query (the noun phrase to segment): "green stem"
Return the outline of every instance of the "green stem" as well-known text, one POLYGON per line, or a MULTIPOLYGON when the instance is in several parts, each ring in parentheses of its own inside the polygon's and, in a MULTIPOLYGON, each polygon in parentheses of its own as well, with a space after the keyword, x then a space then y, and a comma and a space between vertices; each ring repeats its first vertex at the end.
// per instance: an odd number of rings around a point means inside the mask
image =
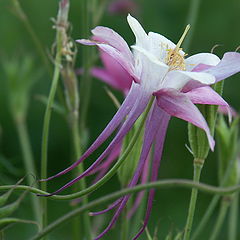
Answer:
MULTIPOLYGON (((110 197, 109 201, 115 198, 117 198, 126 195, 130 193, 134 193, 145 190, 150 189, 157 188, 161 189, 172 188, 180 187, 189 189, 195 188, 203 192, 215 195, 217 194, 220 195, 228 195, 236 192, 240 192, 240 185, 233 186, 229 187, 218 187, 202 183, 198 183, 191 180, 185 179, 167 179, 165 180, 160 180, 155 182, 151 182, 146 184, 136 185, 135 187, 131 188, 124 189, 122 190, 109 195, 110 197)), ((13 190, 23 191, 27 190, 35 194, 48 194, 48 192, 42 190, 37 188, 25 185, 3 185, 5 186, 0 186, 0 192, 9 190, 13 188, 15 189, 13 190)), ((78 194, 56 195, 48 197, 49 199, 56 200, 71 200, 79 198, 83 194, 81 193, 76 193, 78 194)))
POLYGON ((121 238, 119 239, 123 240, 127 240, 129 239, 128 237, 129 225, 129 221, 127 217, 127 210, 126 207, 123 211, 121 224, 121 238))
MULTIPOLYGON (((79 216, 79 214, 95 207, 102 205, 126 195, 144 190, 156 188, 176 187, 179 186, 190 188, 196 188, 199 190, 204 191, 208 193, 215 194, 220 194, 227 195, 240 190, 240 185, 232 187, 222 188, 215 187, 205 184, 195 182, 190 180, 173 179, 171 180, 163 180, 152 182, 142 185, 138 185, 132 188, 127 188, 110 194, 88 203, 88 204, 81 207, 70 212, 56 220, 50 224, 44 229, 40 232, 35 235, 31 240, 35 240, 40 239, 44 236, 58 227, 62 224, 70 220, 74 217, 79 216)), ((35 193, 45 193, 40 190, 35 188, 31 188, 27 186, 19 186, 15 189, 28 189, 35 193)), ((5 190, 9 188, 9 186, 0 186, 0 190, 5 190)), ((57 196, 54 196, 54 199, 57 199, 57 196)))
MULTIPOLYGON (((74 111, 72 114, 73 123, 72 132, 73 140, 75 152, 75 159, 78 159, 81 155, 81 142, 79 132, 78 112, 79 111, 74 111)), ((90 240, 92 239, 91 232, 91 227, 90 220, 88 212, 83 213, 83 228, 86 238, 86 239, 90 240)), ((82 239, 85 237, 80 235, 81 234, 79 230, 79 223, 80 218, 76 219, 74 224, 75 226, 75 232, 74 230, 75 235, 75 239, 82 239)), ((85 179, 83 179, 79 181, 78 186, 78 190, 82 190, 86 188, 86 184, 85 179)), ((76 169, 75 175, 79 175, 80 174, 84 171, 83 164, 80 164, 76 169)), ((87 196, 83 196, 83 205, 86 205, 88 202, 88 198, 87 196)))
MULTIPOLYGON (((55 61, 55 66, 53 78, 51 87, 45 112, 43 126, 42 140, 41 157, 41 179, 43 179, 47 178, 47 159, 48 147, 49 129, 52 110, 52 108, 55 96, 59 78, 61 65, 61 56, 62 44, 61 35, 60 31, 57 31, 57 35, 56 39, 57 45, 55 61)), ((42 199, 42 207, 43 211, 42 218, 42 225, 45 226, 47 225, 47 203, 46 199, 42 199)), ((47 182, 41 182, 41 188, 43 191, 47 191, 47 182)))
POLYGON ((214 210, 220 198, 220 196, 218 195, 216 196, 214 196, 205 213, 203 217, 197 227, 196 231, 193 233, 192 240, 195 240, 202 231, 206 225, 214 210))
POLYGON ((229 225, 228 239, 233 240, 237 240, 238 221, 239 207, 239 194, 237 193, 233 195, 233 199, 230 208, 229 225))
MULTIPOLYGON (((196 203, 197 201, 198 189, 194 189, 196 188, 192 189, 191 197, 188 214, 187 220, 184 233, 184 240, 189 240, 192 228, 193 220, 195 212, 196 203)), ((204 159, 194 159, 194 174, 193 181, 197 183, 199 183, 202 168, 204 163, 204 159)))
POLYGON ((227 195, 223 200, 221 206, 217 220, 214 227, 211 235, 210 240, 215 240, 217 237, 220 231, 226 215, 229 205, 229 200, 227 195))
MULTIPOLYGON (((90 99, 91 88, 92 80, 90 74, 90 67, 92 59, 91 52, 91 48, 89 47, 82 47, 82 60, 84 72, 82 78, 80 88, 80 131, 81 133, 85 133, 86 127, 86 123, 87 115, 90 99)), ((88 39, 89 35, 90 28, 89 19, 89 0, 82 0, 82 36, 88 39)))
MULTIPOLYGON (((28 175, 27 177, 27 181, 29 185, 32 185, 33 181, 32 176, 28 174, 30 174, 34 174, 32 175, 37 176, 34 164, 34 160, 32 151, 29 138, 25 120, 20 120, 20 119, 15 121, 16 127, 17 129, 20 142, 23 156, 24 163, 26 172, 28 175)), ((32 206, 36 221, 39 223, 41 222, 41 209, 39 199, 35 196, 31 195, 31 200, 32 206)))

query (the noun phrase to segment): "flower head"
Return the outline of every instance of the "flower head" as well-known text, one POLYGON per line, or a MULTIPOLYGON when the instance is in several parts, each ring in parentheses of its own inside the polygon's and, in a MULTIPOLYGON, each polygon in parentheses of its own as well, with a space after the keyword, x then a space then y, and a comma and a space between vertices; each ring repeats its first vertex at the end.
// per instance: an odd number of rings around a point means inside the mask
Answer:
MULTIPOLYGON (((135 122, 145 110, 151 99, 154 99, 145 124, 145 131, 140 158, 134 174, 129 184, 129 187, 136 185, 144 172, 144 168, 146 163, 148 154, 152 146, 155 145, 155 149, 151 172, 151 181, 157 181, 158 173, 167 127, 171 116, 175 116, 191 123, 204 130, 207 136, 211 150, 214 150, 214 141, 212 137, 207 123, 199 110, 194 104, 207 104, 224 106, 228 107, 228 105, 209 85, 226 78, 240 71, 240 54, 235 52, 226 53, 221 60, 215 55, 208 53, 200 53, 187 58, 181 47, 182 42, 188 29, 188 27, 177 44, 175 44, 163 36, 152 32, 146 33, 140 24, 136 19, 129 15, 127 18, 129 24, 136 38, 136 42, 131 51, 124 39, 113 30, 105 27, 97 27, 91 31, 94 36, 94 40, 85 40, 83 39, 76 41, 82 44, 89 45, 96 45, 105 54, 119 64, 121 70, 128 74, 128 78, 133 80, 128 93, 124 101, 112 119, 96 140, 82 156, 78 161, 68 168, 48 179, 48 180, 61 175, 69 171, 79 164, 84 160, 94 151, 118 128, 116 135, 106 149, 90 167, 79 176, 52 194, 58 193, 90 173, 108 156, 117 144, 119 144, 132 127, 135 122)), ((130 196, 123 197, 110 206, 109 209, 117 208, 115 213, 107 228, 95 239, 99 239, 111 229, 125 206, 130 196)), ((148 206, 144 223, 138 234, 133 239, 137 239, 144 230, 150 216, 154 194, 154 190, 149 191, 148 206)), ((111 72, 111 68, 107 71, 111 72)))

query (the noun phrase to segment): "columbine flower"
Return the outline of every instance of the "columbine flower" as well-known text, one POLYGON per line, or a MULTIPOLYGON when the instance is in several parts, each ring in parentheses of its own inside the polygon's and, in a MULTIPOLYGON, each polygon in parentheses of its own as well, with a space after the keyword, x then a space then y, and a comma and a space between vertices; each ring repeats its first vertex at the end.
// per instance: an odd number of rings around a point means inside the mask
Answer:
MULTIPOLYGON (((158 171, 160 163, 165 136, 169 120, 171 116, 175 116, 191 123, 204 130, 207 136, 211 150, 214 150, 214 142, 207 124, 201 113, 194 104, 207 104, 229 106, 209 85, 224 79, 240 71, 240 54, 235 52, 226 53, 221 60, 216 56, 208 53, 201 53, 185 58, 186 54, 181 50, 181 44, 187 32, 188 27, 176 45, 165 37, 159 34, 151 32, 147 34, 137 20, 129 15, 127 19, 130 26, 136 37, 136 43, 133 47, 132 53, 127 44, 122 37, 112 30, 105 27, 97 27, 91 31, 97 41, 87 40, 78 40, 79 43, 87 45, 96 45, 104 52, 113 58, 125 69, 134 80, 128 93, 123 103, 107 126, 96 140, 77 162, 49 179, 59 176, 71 170, 83 161, 94 151, 120 126, 116 135, 106 149, 92 165, 82 174, 58 190, 50 195, 56 194, 63 190, 90 173, 112 150, 124 137, 145 109, 153 95, 156 96, 150 112, 149 112, 145 127, 145 132, 140 159, 133 177, 128 187, 136 185, 143 171, 149 151, 152 145, 155 144, 155 151, 153 159, 151 174, 151 181, 157 180, 158 171)), ((114 205, 117 209, 111 221, 107 227, 96 239, 100 239, 113 226, 127 202, 130 196, 128 195, 118 200, 114 205)), ((137 239, 146 226, 150 215, 154 194, 154 190, 150 190, 146 215, 143 226, 139 232, 133 239, 137 239)))

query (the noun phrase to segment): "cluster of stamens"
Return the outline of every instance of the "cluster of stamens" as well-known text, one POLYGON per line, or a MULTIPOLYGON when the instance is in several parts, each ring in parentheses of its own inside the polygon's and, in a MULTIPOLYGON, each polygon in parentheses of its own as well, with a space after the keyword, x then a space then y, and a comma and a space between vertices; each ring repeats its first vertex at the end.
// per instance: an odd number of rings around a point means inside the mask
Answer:
POLYGON ((188 24, 182 36, 174 49, 167 49, 167 55, 165 61, 166 63, 169 67, 169 71, 176 70, 186 70, 186 66, 184 58, 187 54, 182 54, 179 52, 183 49, 181 48, 180 47, 190 27, 188 24))
POLYGON ((167 49, 168 52, 166 58, 166 63, 169 67, 169 69, 170 71, 175 70, 186 70, 186 65, 184 59, 184 58, 187 54, 182 55, 179 51, 181 50, 181 48, 177 51, 176 52, 176 48, 174 49, 167 49))

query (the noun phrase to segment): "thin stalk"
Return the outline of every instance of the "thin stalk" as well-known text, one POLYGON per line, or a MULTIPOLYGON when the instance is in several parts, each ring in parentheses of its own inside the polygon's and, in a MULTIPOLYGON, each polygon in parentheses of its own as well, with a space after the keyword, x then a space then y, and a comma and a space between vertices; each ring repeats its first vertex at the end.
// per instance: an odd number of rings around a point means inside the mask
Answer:
POLYGON ((24 12, 18 0, 12 0, 13 4, 14 8, 15 6, 16 13, 19 18, 23 23, 25 27, 32 39, 34 44, 35 45, 41 59, 47 70, 50 75, 52 73, 51 69, 49 65, 49 61, 47 57, 46 53, 38 37, 29 21, 27 16, 24 12))
MULTIPOLYGON (((80 88, 80 132, 84 134, 86 127, 86 123, 87 115, 90 99, 91 88, 92 80, 90 74, 90 67, 92 59, 91 50, 91 48, 87 47, 82 47, 82 60, 84 72, 82 78, 80 88)), ((89 0, 82 0, 82 36, 87 38, 89 35, 90 28, 89 19, 89 0)))
POLYGON ((214 196, 205 213, 203 217, 197 227, 196 231, 193 233, 192 240, 195 240, 204 228, 206 225, 214 210, 215 209, 220 198, 220 196, 218 195, 216 196, 214 196))
MULTIPOLYGON (((196 203, 197 201, 198 189, 193 188, 195 189, 192 189, 191 197, 188 214, 187 220, 184 233, 184 240, 189 240, 190 238, 192 227, 195 211, 196 203)), ((194 172, 193 181, 197 183, 199 183, 202 168, 204 163, 204 159, 194 159, 194 172)))
POLYGON ((226 216, 227 211, 229 206, 229 200, 227 195, 223 200, 221 206, 217 220, 214 227, 211 235, 210 240, 214 240, 218 238, 217 237, 222 227, 222 225, 226 216))
MULTIPOLYGON (((180 186, 189 188, 193 187, 206 192, 213 194, 222 194, 227 195, 240 190, 240 185, 233 187, 221 188, 215 187, 205 184, 199 183, 189 180, 174 179, 170 180, 163 180, 152 182, 142 185, 138 185, 132 188, 127 188, 110 194, 100 198, 88 203, 88 204, 81 207, 70 212, 56 220, 50 224, 44 229, 31 238, 31 240, 38 240, 64 223, 68 222, 70 220, 74 217, 79 216, 83 212, 88 211, 98 206, 102 205, 126 195, 144 190, 156 188, 163 188, 176 186, 180 186)), ((28 186, 19 186, 15 189, 30 189, 30 191, 37 193, 44 192, 35 188, 31 188, 28 186)), ((0 190, 7 189, 10 187, 8 186, 0 186, 0 190)), ((56 200, 57 196, 54 196, 56 200)))
MULTIPOLYGON (((34 164, 34 160, 27 129, 26 125, 25 120, 16 120, 15 122, 20 142, 22 151, 25 168, 27 175, 28 173, 27 180, 28 184, 32 186, 33 181, 32 176, 28 174, 34 174, 32 175, 36 176, 36 172, 34 164)), ((41 222, 41 208, 39 200, 36 196, 31 195, 31 201, 32 207, 36 221, 40 224, 41 222)))
POLYGON ((197 19, 199 11, 200 5, 200 0, 190 0, 191 4, 188 13, 187 20, 186 24, 190 24, 191 26, 191 30, 188 35, 188 36, 185 40, 183 44, 183 48, 186 52, 189 51, 190 46, 193 36, 196 26, 197 19))
MULTIPOLYGON (((78 159, 81 155, 81 142, 79 132, 78 112, 76 110, 72 115, 73 123, 72 132, 74 147, 75 155, 75 159, 78 159)), ((83 223, 83 227, 86 238, 86 239, 90 240, 92 239, 91 232, 91 225, 89 216, 88 212, 85 212, 82 217, 83 223)), ((79 226, 80 221, 78 221, 82 218, 77 218, 74 224, 75 229, 74 234, 75 232, 75 239, 82 239, 85 237, 80 235, 79 226)), ((81 179, 78 184, 78 190, 82 190, 86 188, 86 184, 85 179, 81 179)), ((82 173, 84 171, 83 166, 81 163, 76 169, 75 175, 78 174, 78 175, 82 173)), ((88 198, 87 196, 83 196, 82 201, 83 201, 83 205, 86 205, 88 202, 88 198)))
MULTIPOLYGON (((210 194, 214 195, 218 194, 219 195, 228 195, 236 192, 240 192, 240 185, 233 186, 229 187, 218 187, 202 183, 198 183, 191 180, 185 179, 164 179, 166 180, 161 180, 144 184, 140 184, 135 187, 131 188, 127 188, 109 195, 109 201, 110 201, 128 194, 155 188, 159 189, 174 188, 180 187, 188 189, 196 188, 200 191, 210 194)), ((0 192, 9 190, 14 188, 14 190, 23 191, 27 190, 35 194, 48 194, 48 192, 42 190, 37 188, 25 185, 4 185, 0 187, 0 192)), ((48 197, 49 199, 54 200, 71 200, 76 199, 83 196, 81 191, 80 193, 63 195, 56 195, 48 197)))
MULTIPOLYGON (((61 36, 62 38, 60 31, 57 31, 57 35, 56 39, 57 45, 55 61, 55 65, 53 78, 51 87, 45 112, 43 126, 42 140, 41 155, 41 179, 43 179, 47 177, 47 159, 48 147, 49 129, 52 110, 54 100, 58 83, 60 73, 61 63, 61 57, 62 43, 61 36)), ((45 198, 41 199, 42 203, 43 214, 42 215, 42 223, 43 227, 47 225, 47 202, 45 198)), ((47 191, 47 182, 41 182, 41 188, 43 191, 47 191)))
POLYGON ((233 199, 230 207, 229 224, 229 228, 228 237, 229 235, 228 239, 233 240, 237 240, 238 221, 239 207, 239 194, 237 193, 233 195, 233 199))

